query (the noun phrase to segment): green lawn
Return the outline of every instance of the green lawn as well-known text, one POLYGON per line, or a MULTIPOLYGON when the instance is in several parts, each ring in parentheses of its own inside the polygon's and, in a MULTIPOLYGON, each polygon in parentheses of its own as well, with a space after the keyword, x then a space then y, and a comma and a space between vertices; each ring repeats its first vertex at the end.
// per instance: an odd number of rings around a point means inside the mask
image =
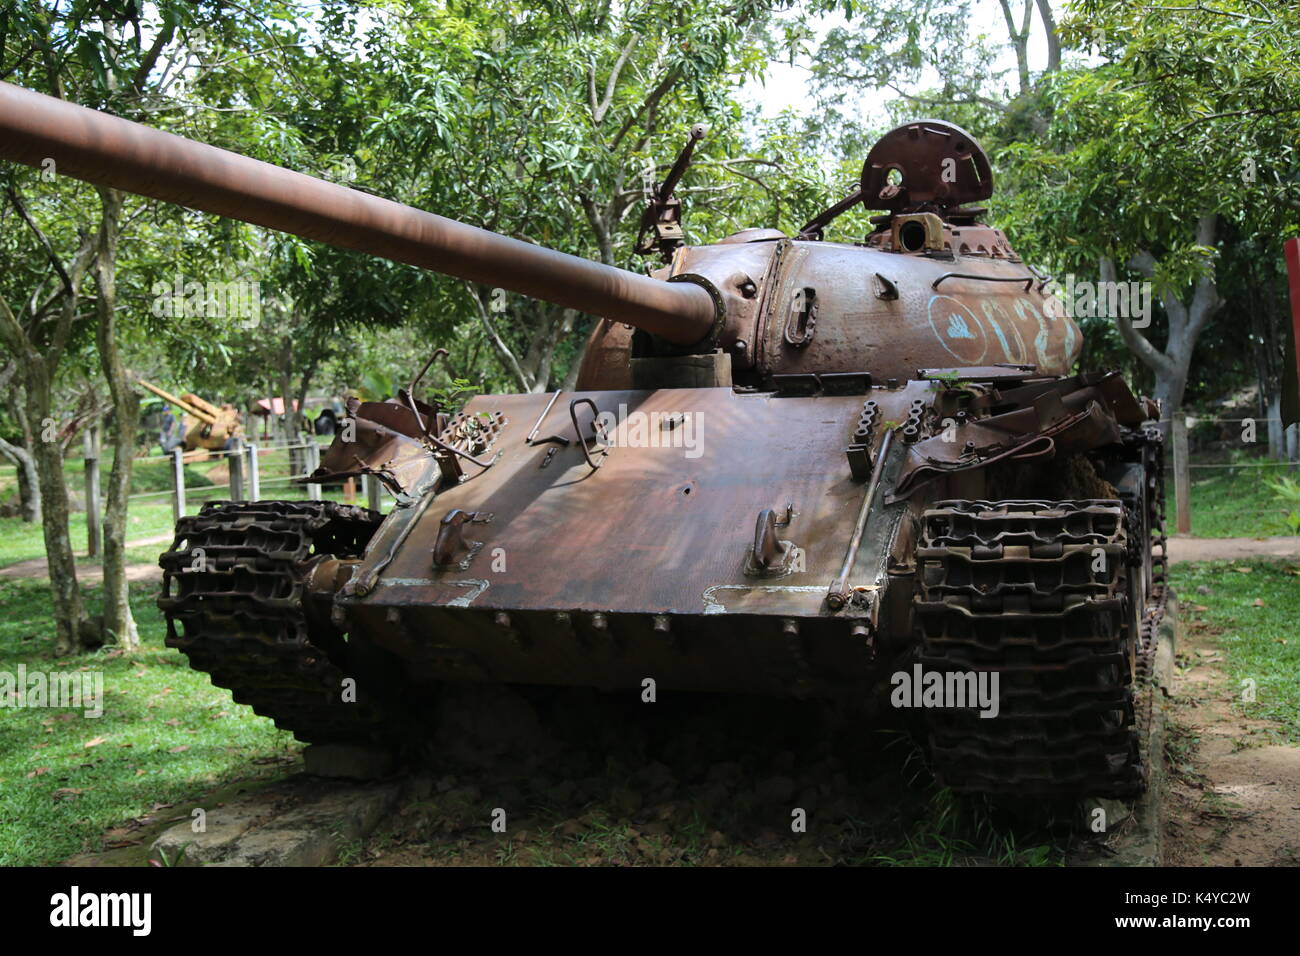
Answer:
POLYGON ((1227 673, 1237 688, 1246 679, 1255 681, 1256 702, 1240 704, 1247 716, 1278 721, 1288 741, 1300 744, 1300 637, 1295 626, 1300 619, 1300 568, 1293 563, 1252 560, 1175 565, 1171 570, 1171 582, 1179 594, 1185 619, 1199 618, 1207 623, 1225 657, 1227 673), (1198 592, 1197 588, 1207 588, 1209 593, 1198 592))
MULTIPOLYGON (((1191 534, 1200 537, 1261 537, 1291 534, 1284 521, 1283 508, 1263 482, 1289 473, 1288 469, 1262 464, 1245 464, 1229 468, 1205 468, 1191 470, 1191 534)), ((1166 525, 1169 534, 1176 530, 1176 517, 1172 470, 1166 470, 1166 525)))
MULTIPOLYGON (((282 768, 266 765, 270 757, 298 754, 301 744, 231 699, 228 692, 212 687, 206 676, 190 669, 181 653, 163 647, 164 624, 153 603, 157 585, 145 584, 132 588, 133 606, 144 646, 134 657, 104 651, 58 660, 48 654, 52 642, 47 584, 41 580, 0 581, 0 671, 16 675, 20 662, 29 670, 103 672, 103 716, 94 718, 77 709, 4 707, 0 715, 0 866, 54 864, 84 850, 100 850, 104 830, 150 813, 157 804, 175 804, 164 812, 187 818, 198 797, 223 782, 282 774, 282 768)), ((93 609, 98 594, 87 590, 93 609)))

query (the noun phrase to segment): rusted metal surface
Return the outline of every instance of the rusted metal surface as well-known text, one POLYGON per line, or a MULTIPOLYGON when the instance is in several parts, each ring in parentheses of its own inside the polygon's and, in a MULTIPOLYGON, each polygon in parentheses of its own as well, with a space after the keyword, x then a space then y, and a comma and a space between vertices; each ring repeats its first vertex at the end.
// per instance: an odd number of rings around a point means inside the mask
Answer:
POLYGON ((716 322, 715 304, 707 293, 690 283, 670 284, 510 238, 377 197, 0 82, 0 157, 38 167, 47 159, 54 159, 58 173, 294 234, 344 248, 359 250, 468 280, 505 288, 564 306, 637 325, 671 342, 690 345, 706 337, 716 322))
POLYGON ((900 254, 842 244, 785 240, 778 242, 772 268, 765 279, 754 361, 762 377, 806 371, 820 373, 866 371, 877 380, 910 378, 920 368, 939 366, 975 366, 1002 363, 1035 365, 1042 374, 1057 375, 1067 373, 1083 343, 1074 321, 1060 315, 1022 264, 994 259, 944 259, 900 254), (784 334, 798 299, 807 300, 812 292, 817 304, 817 322, 810 341, 795 345, 784 334), (937 291, 932 285, 945 276, 951 276, 937 291), (983 278, 1013 280, 987 282, 983 278))
MULTIPOLYGON (((1020 401, 1008 400, 1005 393, 971 384, 944 392, 944 401, 930 411, 929 422, 937 434, 921 441, 918 434, 908 451, 908 462, 893 493, 898 496, 911 495, 922 482, 940 475, 982 467, 1004 460, 1054 456, 1058 453, 1096 448, 1119 440, 1121 424, 1137 425, 1142 419, 1127 418, 1130 409, 1125 402, 1118 408, 1109 404, 1103 390, 1081 376, 1041 381, 1034 387, 1018 389, 1027 393, 1020 401), (979 410, 1009 405, 1014 410, 981 416, 979 410)), ((918 425, 926 422, 925 409, 913 416, 918 425)))
POLYGON ((867 206, 897 212, 928 207, 954 209, 966 203, 990 198, 993 193, 992 168, 985 153, 968 133, 953 124, 932 120, 904 124, 885 135, 869 150, 862 173, 862 188, 867 206))
POLYGON ((642 255, 649 255, 657 252, 670 259, 674 249, 686 240, 681 223, 682 206, 680 200, 674 196, 675 189, 688 167, 696 144, 706 134, 706 128, 700 123, 691 128, 689 140, 677 158, 663 182, 659 184, 644 210, 640 229, 634 247, 635 252, 642 255))
MULTIPOLYGON (((861 411, 863 396, 832 396, 796 403, 766 395, 739 395, 727 388, 580 393, 571 398, 582 407, 577 430, 568 415, 554 413, 545 430, 568 440, 545 470, 537 467, 549 448, 526 444, 527 432, 549 400, 549 395, 489 396, 470 401, 465 413, 501 412, 510 423, 499 437, 500 460, 489 470, 467 467, 465 480, 438 493, 436 510, 488 511, 498 516, 485 532, 487 549, 504 548, 507 570, 491 573, 488 551, 472 576, 492 579, 473 606, 698 614, 706 610, 704 591, 716 584, 745 586, 744 564, 752 548, 755 516, 766 507, 778 511, 793 502, 794 517, 780 536, 811 542, 800 581, 829 583, 845 552, 864 485, 853 478, 843 452, 861 411), (610 449, 599 470, 592 470, 582 446, 590 436, 590 407, 619 421, 607 434, 610 449), (665 428, 679 415, 690 424, 665 428), (601 541, 609 547, 586 547, 583 543, 601 541)), ((403 583, 380 584, 384 602, 441 603, 463 597, 466 589, 428 575, 427 558, 435 528, 416 531, 383 577, 403 583)), ((761 591, 745 603, 766 602, 789 614, 822 614, 822 595, 763 595, 761 591)), ((897 414, 912 392, 880 390, 888 414, 897 414)), ((919 382, 914 394, 928 393, 919 382)))
MULTIPOLYGON (((501 456, 489 470, 467 467, 463 480, 421 501, 429 509, 419 521, 397 513, 376 537, 352 580, 366 585, 336 602, 353 633, 367 633, 412 666, 421 679, 518 680, 603 687, 626 686, 649 667, 663 687, 813 695, 849 694, 880 678, 868 646, 879 614, 869 601, 835 612, 824 598, 855 533, 854 518, 866 489, 852 475, 842 451, 856 428, 864 396, 825 396, 798 402, 722 389, 582 393, 571 398, 618 417, 605 436, 611 447, 598 471, 591 468, 581 447, 590 430, 586 413, 575 423, 558 414, 541 429, 567 439, 567 445, 530 445, 526 439, 551 396, 493 396, 471 401, 466 413, 501 413, 510 423, 499 435, 501 456), (473 526, 472 543, 463 543, 471 525, 458 516, 487 512, 493 519, 473 526), (690 445, 679 430, 690 427, 702 443, 690 445)), ((890 538, 903 510, 872 509, 849 581, 866 595, 881 587, 890 538)), ((896 414, 929 387, 917 381, 912 389, 878 390, 886 414, 896 414)))

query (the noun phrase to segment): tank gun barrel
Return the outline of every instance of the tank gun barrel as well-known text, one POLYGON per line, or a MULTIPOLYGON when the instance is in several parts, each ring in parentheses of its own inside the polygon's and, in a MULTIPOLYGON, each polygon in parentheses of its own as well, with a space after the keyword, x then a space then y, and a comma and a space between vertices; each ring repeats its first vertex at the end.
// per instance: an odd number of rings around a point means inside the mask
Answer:
POLYGON ((718 313, 711 293, 693 282, 668 283, 492 232, 5 83, 0 83, 0 157, 40 168, 52 159, 56 173, 342 247, 363 251, 458 278, 497 287, 639 327, 678 345, 693 345, 708 337, 718 313))

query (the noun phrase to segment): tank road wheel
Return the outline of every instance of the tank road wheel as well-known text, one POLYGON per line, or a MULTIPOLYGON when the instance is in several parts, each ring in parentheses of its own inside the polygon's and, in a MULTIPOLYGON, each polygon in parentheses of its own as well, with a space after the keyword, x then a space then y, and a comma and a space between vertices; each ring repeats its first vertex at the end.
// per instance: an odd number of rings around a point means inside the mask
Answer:
MULTIPOLYGON (((358 676, 358 671, 375 674, 374 662, 358 660, 358 652, 328 620, 328 614, 311 613, 305 580, 313 567, 324 558, 359 558, 383 518, 373 511, 329 502, 265 501, 248 503, 209 503, 197 515, 180 518, 171 548, 159 558, 165 577, 158 603, 167 621, 166 644, 185 653, 192 667, 209 674, 214 685, 231 690, 233 698, 308 743, 387 743, 389 724, 384 718, 384 701, 393 700, 402 688, 358 676), (355 702, 344 702, 344 679, 357 680, 355 702)), ((384 679, 394 678, 389 667, 384 679)))
POLYGON ((1123 503, 1115 500, 1071 501, 942 501, 925 511, 917 555, 919 589, 914 605, 917 652, 924 672, 985 671, 999 675, 1000 703, 997 717, 981 718, 978 708, 928 708, 923 711, 931 766, 939 781, 955 791, 996 795, 1130 796, 1143 790, 1145 782, 1134 718, 1135 632, 1129 606, 1126 525, 1123 503))

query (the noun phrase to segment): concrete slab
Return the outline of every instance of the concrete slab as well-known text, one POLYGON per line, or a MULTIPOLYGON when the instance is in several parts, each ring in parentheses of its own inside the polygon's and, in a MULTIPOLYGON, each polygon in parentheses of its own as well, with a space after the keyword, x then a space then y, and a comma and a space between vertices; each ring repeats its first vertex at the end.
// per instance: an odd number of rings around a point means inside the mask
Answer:
POLYGON ((402 798, 405 786, 401 780, 362 785, 330 784, 301 776, 273 794, 265 791, 206 812, 206 830, 195 833, 192 820, 174 825, 153 842, 150 858, 173 865, 274 866, 325 866, 335 861, 344 845, 369 834, 402 798))

